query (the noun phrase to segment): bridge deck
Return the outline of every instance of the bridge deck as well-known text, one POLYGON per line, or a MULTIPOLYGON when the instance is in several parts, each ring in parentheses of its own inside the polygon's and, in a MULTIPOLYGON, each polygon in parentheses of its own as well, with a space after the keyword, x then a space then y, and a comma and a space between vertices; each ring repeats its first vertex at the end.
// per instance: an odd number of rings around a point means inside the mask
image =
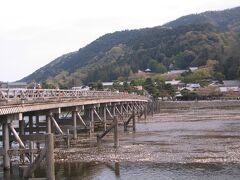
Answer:
POLYGON ((75 106, 96 104, 103 103, 109 103, 130 102, 147 102, 148 100, 146 97, 130 94, 114 92, 104 91, 89 91, 67 90, 57 90, 39 89, 41 90, 35 89, 2 89, 0 92, 0 115, 5 115, 9 114, 22 113, 32 111, 36 111, 52 109, 75 106))

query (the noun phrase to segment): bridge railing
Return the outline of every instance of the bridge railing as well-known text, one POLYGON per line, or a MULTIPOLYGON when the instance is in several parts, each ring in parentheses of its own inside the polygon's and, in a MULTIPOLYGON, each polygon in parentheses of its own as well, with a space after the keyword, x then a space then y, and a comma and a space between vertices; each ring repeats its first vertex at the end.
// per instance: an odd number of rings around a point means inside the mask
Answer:
POLYGON ((131 94, 119 92, 103 91, 90 91, 70 90, 49 89, 0 89, 0 101, 15 101, 24 100, 28 101, 35 100, 35 101, 39 100, 56 99, 77 98, 99 98, 110 97, 135 98, 135 99, 139 97, 140 98, 139 96, 131 94))

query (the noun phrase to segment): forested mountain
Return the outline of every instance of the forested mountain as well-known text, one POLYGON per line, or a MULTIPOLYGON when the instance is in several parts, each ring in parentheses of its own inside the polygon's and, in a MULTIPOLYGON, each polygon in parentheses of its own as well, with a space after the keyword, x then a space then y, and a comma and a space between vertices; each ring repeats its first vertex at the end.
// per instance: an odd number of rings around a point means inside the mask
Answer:
POLYGON ((78 51, 66 54, 60 57, 21 80, 29 82, 34 80, 38 82, 42 82, 56 85, 62 87, 70 87, 99 80, 103 81, 107 81, 119 79, 127 79, 130 75, 138 72, 138 70, 144 70, 148 68, 157 73, 163 73, 170 69, 185 69, 191 66, 204 66, 209 59, 219 61, 214 70, 227 79, 239 78, 240 70, 240 7, 221 11, 207 12, 193 15, 185 16, 161 26, 136 30, 121 31, 104 35, 78 51))

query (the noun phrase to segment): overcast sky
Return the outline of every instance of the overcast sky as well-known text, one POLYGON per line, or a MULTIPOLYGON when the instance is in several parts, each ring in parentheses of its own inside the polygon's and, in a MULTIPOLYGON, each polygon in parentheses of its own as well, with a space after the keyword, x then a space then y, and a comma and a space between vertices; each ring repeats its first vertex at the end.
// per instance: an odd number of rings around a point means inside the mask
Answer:
POLYGON ((63 54, 74 51, 88 44, 100 36, 112 32, 122 30, 158 26, 184 15, 203 12, 209 10, 220 10, 240 6, 240 0, 0 0, 0 81, 12 81, 19 80, 63 54))

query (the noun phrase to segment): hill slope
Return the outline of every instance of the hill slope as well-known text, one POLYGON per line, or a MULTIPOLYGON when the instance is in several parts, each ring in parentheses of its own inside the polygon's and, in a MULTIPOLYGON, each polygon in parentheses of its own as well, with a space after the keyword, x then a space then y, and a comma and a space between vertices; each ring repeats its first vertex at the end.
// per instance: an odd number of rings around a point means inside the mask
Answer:
POLYGON ((139 70, 144 70, 149 67, 155 72, 162 73, 169 69, 183 69, 192 66, 198 66, 205 65, 208 59, 218 60, 219 64, 216 70, 224 74, 226 78, 237 78, 239 75, 240 55, 239 51, 240 45, 240 7, 221 11, 207 12, 194 15, 185 16, 161 26, 136 30, 122 31, 104 35, 78 51, 66 54, 60 57, 21 80, 29 82, 34 80, 38 82, 42 82, 46 80, 50 83, 63 87, 69 87, 98 80, 106 81, 113 80, 120 78, 125 79, 139 70))

